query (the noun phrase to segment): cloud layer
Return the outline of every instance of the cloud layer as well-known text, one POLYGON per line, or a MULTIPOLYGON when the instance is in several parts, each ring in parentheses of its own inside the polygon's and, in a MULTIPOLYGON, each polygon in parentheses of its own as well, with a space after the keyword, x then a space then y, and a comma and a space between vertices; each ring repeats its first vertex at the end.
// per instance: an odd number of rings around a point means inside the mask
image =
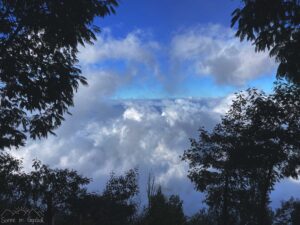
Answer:
POLYGON ((102 97, 108 93, 102 89, 96 89, 96 87, 109 87, 114 86, 115 79, 105 79, 100 75, 92 78, 94 86, 81 88, 75 100, 76 107, 72 110, 73 116, 68 118, 63 125, 57 132, 57 136, 53 136, 39 142, 29 142, 25 148, 15 154, 24 159, 26 169, 30 169, 31 159, 37 158, 50 165, 63 168, 73 168, 88 177, 92 177, 94 181, 90 187, 91 190, 101 190, 111 171, 119 173, 134 167, 139 168, 141 189, 142 194, 140 198, 143 203, 145 199, 145 184, 149 173, 155 175, 157 183, 161 184, 166 194, 180 194, 186 203, 185 208, 187 212, 194 212, 201 204, 200 194, 195 192, 192 185, 188 180, 186 176, 187 169, 185 163, 181 162, 180 156, 189 146, 189 137, 197 137, 197 130, 201 125, 210 128, 220 119, 220 106, 226 107, 227 99, 176 99, 154 100, 108 100, 102 97))
MULTIPOLYGON (((161 184, 166 194, 179 194, 184 201, 184 208, 187 214, 195 213, 202 205, 202 195, 196 192, 192 184, 187 178, 187 165, 179 159, 184 150, 189 148, 189 138, 197 138, 197 130, 202 126, 210 129, 220 120, 220 116, 227 110, 232 99, 232 95, 222 98, 208 99, 175 99, 153 100, 108 100, 102 97, 108 92, 96 88, 100 83, 102 87, 111 87, 115 81, 111 79, 101 79, 104 77, 98 76, 92 81, 96 86, 81 88, 76 98, 76 107, 72 110, 73 116, 69 117, 57 132, 57 136, 52 136, 45 140, 37 142, 29 142, 25 148, 13 154, 24 159, 25 169, 30 170, 31 160, 37 158, 54 167, 75 169, 85 176, 93 178, 93 183, 88 187, 92 191, 101 191, 110 173, 114 171, 119 174, 131 168, 138 168, 140 173, 139 179, 141 190, 140 201, 145 204, 145 197, 146 184, 149 173, 153 174, 156 178, 157 183, 161 184)), ((276 207, 279 205, 280 200, 287 199, 292 195, 297 196, 298 183, 286 181, 277 186, 272 195, 276 207), (290 190, 288 195, 282 196, 283 190, 290 190)))
MULTIPOLYGON (((54 167, 73 168, 94 180, 89 188, 93 191, 100 190, 104 185, 111 170, 119 173, 134 167, 138 167, 140 172, 141 192, 145 193, 145 184, 149 173, 154 174, 158 183, 160 183, 167 194, 180 194, 183 199, 186 212, 191 213, 198 209, 201 205, 201 195, 193 190, 193 186, 187 178, 187 165, 180 161, 179 157, 189 146, 189 138, 197 136, 197 129, 204 125, 209 130, 220 120, 220 116, 225 113, 232 99, 232 94, 221 98, 193 98, 145 100, 115 99, 117 92, 133 84, 139 89, 136 80, 148 84, 149 79, 162 85, 168 90, 168 86, 174 86, 177 81, 181 86, 182 76, 211 76, 220 85, 229 85, 236 86, 243 85, 248 81, 262 76, 272 70, 274 63, 268 59, 267 54, 255 54, 251 45, 234 40, 232 32, 218 26, 212 25, 199 28, 194 28, 175 33, 170 44, 164 45, 154 40, 142 31, 135 31, 122 38, 115 38, 108 29, 98 39, 95 45, 82 49, 79 57, 83 74, 88 78, 89 86, 80 88, 75 99, 75 107, 71 109, 73 116, 68 116, 62 126, 57 131, 57 136, 52 136, 47 139, 36 142, 30 141, 22 151, 13 152, 15 155, 24 159, 25 169, 30 170, 31 160, 37 158, 54 167), (175 74, 174 78, 170 73, 175 74)), ((145 196, 141 195, 141 201, 144 202, 145 196)))
POLYGON ((136 80, 142 80, 153 79, 151 83, 156 83, 157 86, 162 86, 167 93, 171 92, 174 96, 183 91, 181 86, 192 86, 188 83, 184 83, 190 78, 198 77, 198 79, 211 78, 218 87, 227 86, 242 88, 250 82, 263 77, 270 77, 274 73, 276 66, 274 60, 269 57, 268 52, 259 53, 255 52, 255 48, 248 42, 240 42, 234 35, 234 31, 218 25, 210 24, 212 25, 197 26, 177 31, 173 34, 169 43, 162 43, 154 39, 152 35, 141 30, 137 30, 130 33, 123 37, 114 37, 111 30, 105 28, 94 45, 90 45, 80 49, 79 59, 81 64, 84 69, 89 68, 97 69, 105 67, 119 71, 120 75, 129 75, 136 80))
POLYGON ((171 57, 175 64, 181 63, 182 66, 187 67, 186 69, 201 76, 212 76, 217 83, 221 85, 233 85, 240 86, 245 85, 246 82, 271 73, 274 69, 275 65, 274 60, 270 59, 267 52, 261 53, 255 52, 255 48, 248 42, 240 42, 234 35, 234 31, 217 25, 211 25, 204 27, 196 27, 182 31, 173 37, 171 45, 171 57))

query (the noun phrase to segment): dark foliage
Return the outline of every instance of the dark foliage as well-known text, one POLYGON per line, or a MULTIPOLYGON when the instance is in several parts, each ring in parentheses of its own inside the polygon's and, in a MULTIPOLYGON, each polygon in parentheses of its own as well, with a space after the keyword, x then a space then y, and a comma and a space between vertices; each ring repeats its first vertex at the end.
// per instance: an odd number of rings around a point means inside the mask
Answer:
POLYGON ((300 32, 300 2, 297 0, 241 0, 242 4, 241 7, 236 9, 232 14, 232 26, 237 25, 237 31, 236 36, 240 37, 241 40, 246 39, 252 42, 256 47, 256 51, 263 51, 270 50, 270 56, 274 56, 279 65, 277 72, 277 76, 286 78, 291 81, 299 84, 300 82, 300 32))
POLYGON ((187 225, 217 225, 218 217, 213 211, 209 210, 202 209, 197 213, 191 217, 187 223, 187 225))
POLYGON ((172 195, 169 197, 165 196, 162 191, 160 186, 154 190, 149 198, 149 202, 148 206, 144 211, 142 216, 138 222, 138 225, 184 225, 186 222, 186 218, 184 214, 182 205, 183 203, 177 195, 172 195))
POLYGON ((50 225, 55 215, 60 212, 69 212, 72 206, 72 203, 74 200, 79 198, 86 193, 86 190, 81 187, 90 183, 90 179, 78 175, 76 171, 72 170, 64 169, 52 169, 45 165, 43 165, 38 161, 34 161, 33 165, 34 169, 29 175, 31 183, 31 195, 33 203, 45 212, 45 221, 50 225))
MULTIPOLYGON (((90 180, 77 174, 76 171, 61 169, 52 169, 46 165, 42 165, 38 160, 33 163, 34 169, 31 173, 23 173, 21 166, 21 161, 17 160, 6 154, 1 153, 0 161, 1 167, 0 174, 2 183, 0 191, 0 207, 1 213, 6 209, 26 208, 31 209, 36 209, 40 212, 46 224, 65 225, 94 225, 98 224, 109 225, 212 225, 225 224, 224 220, 220 220, 220 212, 215 204, 219 204, 222 209, 222 199, 214 199, 215 203, 208 205, 212 207, 200 210, 197 214, 189 218, 185 216, 182 208, 183 203, 177 195, 166 196, 162 191, 160 187, 155 185, 151 187, 151 191, 149 197, 149 204, 143 210, 139 210, 136 198, 138 191, 137 178, 138 174, 136 170, 130 170, 123 175, 117 176, 113 174, 107 183, 106 187, 101 194, 87 192, 84 186, 90 182, 90 180)), ((276 225, 299 225, 300 205, 298 200, 292 199, 286 202, 283 202, 281 207, 274 212, 268 211, 269 224, 276 225)), ((253 203, 251 199, 259 199, 259 191, 246 195, 247 199, 239 201, 243 203, 237 206, 243 209, 237 210, 235 204, 228 204, 229 211, 229 215, 234 217, 229 224, 252 225, 258 224, 251 217, 260 211, 258 210, 252 212, 253 208, 245 209, 253 203), (248 213, 244 215, 245 220, 241 221, 241 212, 248 213)), ((229 194, 228 200, 235 195, 229 194)))
POLYGON ((26 173, 21 170, 21 161, 17 160, 6 154, 2 153, 0 159, 0 177, 1 181, 0 196, 0 206, 1 212, 6 209, 10 209, 15 210, 19 208, 38 209, 44 213, 44 220, 47 224, 51 224, 56 215, 63 213, 70 214, 73 205, 74 199, 78 199, 86 193, 86 189, 82 187, 89 183, 90 179, 78 175, 76 171, 65 169, 52 169, 45 165, 42 165, 38 160, 33 163, 34 170, 30 173, 26 173))
POLYGON ((281 207, 276 210, 274 218, 274 225, 296 225, 300 224, 300 201, 292 198, 291 199, 285 202, 282 202, 281 207))
POLYGON ((0 125, 0 149, 22 146, 28 135, 33 139, 45 137, 61 124, 63 117, 68 111, 68 107, 73 105, 73 96, 80 83, 86 84, 85 78, 80 75, 81 71, 76 65, 78 48, 79 44, 92 43, 96 38, 95 34, 100 29, 92 24, 95 17, 103 17, 113 12, 118 4, 116 0, 40 0, 36 1, 28 0, 0 0, 0 125))
POLYGON ((106 187, 102 194, 88 193, 85 187, 91 180, 78 174, 76 171, 67 169, 52 169, 48 166, 43 164, 39 161, 34 161, 33 166, 33 171, 29 173, 23 173, 21 166, 21 161, 15 159, 7 154, 1 153, 0 158, 0 176, 1 180, 0 193, 0 214, 6 209, 15 210, 19 208, 38 209, 42 214, 43 219, 46 224, 71 224, 82 224, 91 225, 95 224, 112 225, 120 225, 133 224, 137 211, 137 204, 134 198, 138 192, 137 180, 138 176, 137 170, 130 170, 123 176, 116 176, 112 174, 110 179, 107 183, 106 187))
POLYGON ((297 97, 300 90, 298 86, 284 83, 277 83, 274 95, 267 95, 254 89, 249 90, 245 93, 238 94, 229 111, 219 124, 210 132, 200 128, 199 141, 191 139, 191 148, 184 153, 183 159, 190 163, 189 177, 198 190, 206 193, 205 201, 211 210, 215 211, 219 219, 219 224, 255 224, 266 225, 271 223, 268 206, 270 192, 273 188, 275 183, 286 177, 298 178, 299 174, 300 158, 299 152, 300 148, 300 104, 297 97))

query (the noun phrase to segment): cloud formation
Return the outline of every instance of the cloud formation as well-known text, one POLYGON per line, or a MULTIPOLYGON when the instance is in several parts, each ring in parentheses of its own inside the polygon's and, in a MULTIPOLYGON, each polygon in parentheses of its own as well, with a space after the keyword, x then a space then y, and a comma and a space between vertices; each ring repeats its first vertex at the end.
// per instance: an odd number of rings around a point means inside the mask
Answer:
POLYGON ((77 107, 73 109, 73 116, 68 118, 61 128, 57 132, 57 136, 38 142, 31 142, 23 149, 15 154, 23 158, 28 170, 33 157, 40 159, 45 163, 56 167, 67 168, 73 168, 94 180, 90 188, 92 190, 101 190, 111 171, 120 173, 131 168, 138 167, 140 172, 141 196, 142 202, 144 202, 145 186, 148 174, 154 174, 158 183, 162 185, 164 190, 168 194, 180 194, 186 203, 185 208, 187 212, 194 212, 201 204, 201 195, 193 190, 193 186, 186 177, 187 171, 186 164, 180 161, 180 156, 189 146, 189 137, 197 137, 197 130, 201 125, 210 128, 219 120, 220 114, 215 111, 224 99, 190 99, 138 100, 108 101, 104 99, 96 98, 89 99, 89 96, 101 96, 94 88, 83 90, 83 87, 76 100, 77 107))
POLYGON ((262 77, 270 76, 275 71, 276 63, 269 56, 267 52, 255 53, 255 48, 248 42, 240 42, 234 35, 234 30, 225 28, 219 25, 213 24, 208 25, 197 26, 181 30, 173 34, 169 43, 161 43, 153 38, 153 36, 141 30, 136 30, 129 33, 123 37, 114 37, 110 29, 104 29, 94 45, 88 45, 80 50, 79 58, 82 68, 98 69, 109 65, 115 69, 119 68, 120 75, 129 74, 136 80, 139 80, 152 78, 157 85, 162 85, 165 92, 173 95, 182 94, 182 87, 187 78, 197 75, 199 79, 206 77, 212 77, 216 85, 221 87, 224 86, 241 87, 246 86, 249 82, 262 77))
MULTIPOLYGON (((180 161, 179 157, 189 146, 189 138, 197 136, 197 129, 204 125, 209 130, 220 120, 220 116, 225 113, 234 95, 230 95, 219 98, 194 98, 146 100, 117 99, 113 98, 119 90, 135 82, 137 75, 144 76, 153 76, 160 82, 174 85, 170 76, 163 78, 163 70, 159 61, 161 45, 147 36, 141 31, 135 31, 122 38, 115 38, 109 31, 105 31, 95 44, 81 50, 79 58, 83 73, 88 79, 89 87, 80 87, 75 99, 75 107, 71 109, 73 116, 67 116, 65 123, 56 131, 57 136, 52 136, 45 140, 30 142, 20 151, 14 152, 15 155, 24 159, 25 169, 30 170, 31 160, 37 158, 54 167, 73 168, 94 180, 90 187, 92 191, 99 190, 103 187, 111 170, 120 173, 137 166, 140 172, 141 193, 145 193, 145 184, 149 173, 154 174, 158 183, 162 185, 165 192, 169 194, 179 194, 184 199, 186 212, 191 213, 196 211, 201 205, 201 194, 195 192, 193 186, 187 178, 187 165, 180 161), (116 61, 123 63, 122 68, 105 67, 105 63, 110 63, 116 61)), ((220 84, 241 85, 250 80, 258 77, 272 69, 273 64, 266 54, 255 54, 253 49, 250 45, 245 43, 241 44, 232 37, 232 33, 217 26, 210 26, 205 28, 196 28, 184 31, 174 36, 170 45, 165 46, 169 51, 170 65, 164 65, 165 72, 173 69, 173 64, 181 67, 186 74, 191 71, 200 75, 210 75, 220 84)), ((146 196, 141 196, 142 201, 146 196)))
POLYGON ((273 59, 270 59, 267 52, 261 53, 255 52, 255 48, 248 42, 240 42, 234 35, 234 31, 217 25, 211 25, 203 27, 196 27, 182 31, 173 37, 171 44, 170 52, 173 63, 177 64, 180 63, 186 70, 201 76, 212 76, 217 84, 243 86, 246 82, 268 74, 274 70, 275 64, 273 59))
POLYGON ((117 38, 112 35, 110 29, 105 29, 101 34, 97 36, 97 40, 93 45, 89 45, 80 48, 79 60, 81 65, 85 66, 94 64, 98 63, 102 63, 109 60, 118 60, 123 61, 127 63, 141 63, 152 67, 156 64, 155 60, 155 52, 160 49, 159 43, 154 41, 150 39, 146 33, 140 30, 137 30, 127 34, 124 38, 117 38))
MULTIPOLYGON (((138 168, 140 173, 139 179, 141 190, 140 201, 144 204, 146 197, 145 193, 148 174, 152 173, 156 178, 157 183, 161 184, 165 193, 170 194, 179 194, 184 201, 184 208, 187 214, 195 213, 202 205, 202 194, 195 191, 193 186, 187 177, 187 165, 179 159, 184 150, 189 148, 189 138, 197 138, 197 129, 203 126, 210 130, 220 120, 220 116, 226 111, 233 97, 232 95, 222 98, 145 100, 108 100, 102 97, 108 92, 96 88, 100 83, 102 87, 114 86, 114 79, 104 79, 100 76, 95 76, 93 82, 96 86, 81 88, 75 100, 76 107, 72 110, 73 116, 69 117, 57 132, 57 136, 52 136, 45 140, 37 142, 29 142, 25 148, 20 151, 14 152, 14 155, 24 159, 25 169, 30 170, 31 160, 37 158, 54 167, 75 169, 86 176, 94 179, 89 188, 92 191, 98 191, 102 189, 109 176, 110 172, 114 171, 119 174, 131 168, 138 168)), ((278 192, 274 191, 272 195, 277 207, 282 197, 286 199, 291 195, 297 193, 299 185, 288 180, 278 185, 278 192), (288 196, 282 196, 282 190, 291 190, 288 196)))

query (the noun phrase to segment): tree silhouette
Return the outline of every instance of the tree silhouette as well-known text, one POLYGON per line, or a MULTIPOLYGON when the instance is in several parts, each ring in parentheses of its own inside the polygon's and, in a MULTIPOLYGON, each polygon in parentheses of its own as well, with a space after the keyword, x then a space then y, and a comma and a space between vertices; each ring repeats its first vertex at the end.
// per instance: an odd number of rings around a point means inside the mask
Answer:
MULTIPOLYGON (((154 188, 151 185, 151 194, 148 198, 149 203, 147 209, 146 207, 144 213, 140 219, 137 224, 156 225, 184 225, 186 221, 186 218, 184 214, 182 205, 183 203, 177 195, 171 195, 170 197, 166 197, 163 193, 160 186, 154 188)), ((149 185, 153 182, 149 179, 149 185)))
POLYGON ((242 5, 232 13, 232 26, 237 25, 237 30, 236 34, 241 40, 246 39, 252 42, 256 47, 256 51, 261 51, 270 50, 270 56, 274 56, 279 65, 277 72, 277 76, 287 78, 287 79, 296 83, 300 83, 300 63, 298 59, 300 58, 300 11, 300 2, 296 0, 242 0, 242 5))
POLYGON ((102 195, 104 199, 108 204, 105 211, 109 218, 109 224, 118 225, 124 225, 132 223, 135 214, 137 210, 137 205, 133 198, 137 195, 139 191, 138 184, 138 171, 133 169, 127 171, 124 176, 116 176, 113 172, 110 178, 102 195))
POLYGON ((275 183, 286 177, 298 178, 299 174, 298 169, 300 162, 300 142, 298 138, 300 134, 300 104, 296 99, 299 94, 299 86, 285 83, 277 83, 274 94, 268 95, 253 89, 237 94, 230 109, 220 124, 217 125, 211 133, 201 128, 199 140, 191 139, 191 148, 184 153, 183 159, 190 163, 189 177, 195 184, 197 189, 206 193, 206 203, 216 211, 220 219, 220 224, 235 224, 237 211, 241 221, 248 220, 253 217, 255 224, 263 225, 270 224, 268 204, 270 192, 273 188, 275 183))
POLYGON ((61 124, 63 117, 68 111, 68 107, 73 105, 73 96, 78 87, 79 83, 86 84, 86 79, 82 76, 79 68, 76 64, 77 58, 78 46, 93 42, 96 38, 95 33, 99 31, 98 27, 92 24, 95 17, 103 17, 111 13, 115 12, 115 8, 118 4, 117 0, 42 0, 38 1, 24 0, 2 0, 0 4, 0 125, 0 149, 7 147, 18 147, 23 145, 28 135, 33 139, 45 137, 61 124))
POLYGON ((34 171, 31 172, 30 175, 32 186, 32 197, 34 201, 37 206, 46 208, 45 209, 46 224, 53 225, 54 216, 61 211, 68 212, 75 198, 80 198, 80 196, 86 193, 86 189, 82 188, 82 186, 87 184, 91 181, 88 178, 78 175, 76 171, 72 170, 64 169, 52 169, 46 165, 42 165, 40 161, 34 161, 33 165, 34 171))
POLYGON ((21 163, 20 161, 15 159, 9 155, 4 153, 0 153, 0 180, 2 181, 0 187, 0 209, 4 209, 6 207, 10 207, 12 204, 16 199, 16 193, 18 193, 16 190, 18 186, 17 183, 21 169, 21 163))
POLYGON ((274 218, 274 225, 296 225, 300 224, 300 201, 292 198, 284 203, 283 201, 280 208, 276 210, 274 218))
POLYGON ((118 225, 122 225, 133 224, 133 220, 135 215, 137 211, 137 205, 134 199, 138 192, 138 184, 137 182, 138 174, 137 170, 130 169, 124 175, 118 176, 112 174, 109 180, 106 185, 105 189, 102 194, 90 193, 86 195, 81 199, 78 199, 77 203, 75 203, 75 208, 76 214, 80 215, 80 218, 77 216, 75 221, 85 221, 79 224, 89 224, 118 225))
POLYGON ((201 210, 190 218, 189 219, 187 223, 187 225, 217 225, 218 217, 213 211, 209 210, 201 209, 201 210))

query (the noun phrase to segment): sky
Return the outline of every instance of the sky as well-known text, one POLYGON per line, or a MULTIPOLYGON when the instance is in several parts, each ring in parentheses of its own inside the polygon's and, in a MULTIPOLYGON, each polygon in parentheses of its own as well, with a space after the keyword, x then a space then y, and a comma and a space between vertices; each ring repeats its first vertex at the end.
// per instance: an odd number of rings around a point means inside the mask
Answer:
MULTIPOLYGON (((257 53, 251 43, 241 42, 234 36, 235 32, 234 28, 230 28, 230 14, 239 4, 239 0, 122 0, 114 15, 94 21, 102 29, 94 45, 87 45, 81 48, 78 56, 83 75, 87 77, 89 85, 80 87, 75 97, 75 106, 69 110, 73 116, 66 116, 66 122, 56 131, 56 135, 40 141, 29 141, 24 148, 13 153, 23 159, 25 169, 30 170, 32 159, 37 158, 54 167, 76 169, 81 174, 94 179, 88 189, 92 191, 101 191, 112 170, 118 174, 135 167, 139 169, 140 194, 138 198, 141 204, 145 203, 145 186, 149 173, 154 175, 166 194, 179 194, 184 202, 184 210, 189 215, 196 212, 202 205, 203 195, 195 191, 193 184, 187 179, 187 165, 180 160, 180 156, 189 146, 189 138, 197 138, 199 127, 211 129, 225 113, 234 97, 234 93, 250 87, 256 87, 267 92, 272 92, 272 84, 275 80, 276 62, 268 56, 267 52, 257 53)), ((292 195, 296 195, 299 185, 298 181, 286 180, 277 185, 272 194, 272 206, 279 206, 280 200, 288 199, 292 195)))

